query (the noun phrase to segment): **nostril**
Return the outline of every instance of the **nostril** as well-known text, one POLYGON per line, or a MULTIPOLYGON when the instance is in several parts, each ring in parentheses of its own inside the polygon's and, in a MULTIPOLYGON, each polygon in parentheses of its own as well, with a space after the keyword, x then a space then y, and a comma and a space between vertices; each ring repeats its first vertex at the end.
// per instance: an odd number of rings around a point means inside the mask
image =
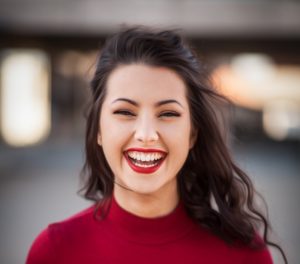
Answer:
POLYGON ((138 141, 145 142, 157 141, 159 138, 158 134, 156 132, 154 133, 137 133, 136 132, 135 137, 138 141))

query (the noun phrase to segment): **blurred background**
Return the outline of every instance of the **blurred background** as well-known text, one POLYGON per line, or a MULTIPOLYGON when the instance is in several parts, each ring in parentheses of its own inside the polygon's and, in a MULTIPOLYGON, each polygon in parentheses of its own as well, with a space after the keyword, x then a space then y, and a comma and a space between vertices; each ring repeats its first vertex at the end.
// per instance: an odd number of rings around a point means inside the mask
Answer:
MULTIPOLYGON (((299 227, 300 145, 300 2, 288 0, 257 0, 253 1, 239 0, 154 0, 150 1, 120 0, 0 0, 0 214, 0 263, 7 264, 24 263, 29 248, 34 238, 48 223, 61 220, 90 204, 76 194, 80 186, 79 174, 84 161, 84 112, 89 96, 88 83, 91 77, 98 52, 107 36, 119 29, 121 24, 141 24, 159 27, 179 28, 195 47, 204 63, 208 65, 212 78, 219 90, 232 100, 233 105, 225 111, 232 134, 229 138, 230 149, 241 167, 248 172, 258 189, 264 196, 269 206, 269 214, 274 231, 272 237, 283 246, 291 264, 299 263, 300 256, 298 248, 300 241, 299 227)), ((272 250, 275 263, 282 263, 278 253, 272 250)))

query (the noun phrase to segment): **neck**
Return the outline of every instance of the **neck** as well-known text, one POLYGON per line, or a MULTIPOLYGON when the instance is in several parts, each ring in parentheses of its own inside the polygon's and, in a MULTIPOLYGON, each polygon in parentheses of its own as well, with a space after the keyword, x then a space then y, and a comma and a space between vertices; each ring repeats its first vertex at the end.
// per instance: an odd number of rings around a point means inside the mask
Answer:
POLYGON ((166 192, 165 189, 163 193, 147 194, 140 193, 122 188, 121 186, 115 185, 114 188, 114 196, 117 202, 122 208, 131 213, 138 216, 148 218, 154 218, 163 216, 167 215, 173 211, 176 207, 178 205, 179 199, 177 188, 173 186, 172 190, 166 192))

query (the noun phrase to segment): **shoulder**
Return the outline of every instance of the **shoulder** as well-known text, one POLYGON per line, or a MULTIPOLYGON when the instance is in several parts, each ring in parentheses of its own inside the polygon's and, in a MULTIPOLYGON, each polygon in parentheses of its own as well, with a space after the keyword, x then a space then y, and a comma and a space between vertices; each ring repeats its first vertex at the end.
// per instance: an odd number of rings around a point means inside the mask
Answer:
POLYGON ((51 240, 49 239, 49 235, 48 228, 44 230, 36 237, 36 238, 31 246, 29 253, 27 257, 26 264, 34 264, 43 263, 47 264, 54 263, 54 261, 53 256, 54 258, 53 252, 52 245, 53 247, 51 240))
POLYGON ((40 233, 35 239, 32 244, 27 257, 26 264, 46 263, 55 263, 55 259, 58 253, 58 249, 63 250, 65 246, 69 244, 76 235, 83 234, 82 230, 89 229, 90 225, 92 225, 95 220, 93 216, 94 212, 95 206, 92 206, 62 221, 51 224, 40 233))
POLYGON ((48 226, 48 231, 51 235, 55 235, 56 233, 65 232, 72 232, 76 230, 78 228, 88 228, 90 224, 93 224, 95 220, 94 215, 95 209, 95 205, 93 205, 59 222, 53 223, 48 226))
POLYGON ((245 264, 255 263, 260 264, 272 264, 273 262, 268 246, 264 243, 263 239, 257 234, 256 235, 253 241, 258 245, 260 246, 259 248, 255 249, 247 247, 247 248, 245 251, 245 264))
POLYGON ((273 264, 273 261, 268 247, 261 237, 258 233, 256 233, 251 243, 251 245, 239 244, 239 242, 236 246, 235 250, 240 257, 241 259, 243 264, 250 264, 254 263, 259 264, 273 264))
POLYGON ((191 233, 192 241, 196 241, 197 248, 197 252, 201 252, 202 256, 205 256, 210 263, 227 263, 234 264, 232 263, 247 264, 271 264, 273 263, 270 252, 268 248, 258 234, 254 237, 254 242, 258 246, 255 248, 245 244, 241 243, 231 243, 227 242, 207 228, 199 227, 191 233))
POLYGON ((246 264, 250 264, 254 263, 259 264, 273 264, 272 258, 269 250, 267 246, 263 247, 265 248, 259 249, 251 249, 251 252, 248 252, 248 254, 246 254, 245 261, 244 263, 246 264))

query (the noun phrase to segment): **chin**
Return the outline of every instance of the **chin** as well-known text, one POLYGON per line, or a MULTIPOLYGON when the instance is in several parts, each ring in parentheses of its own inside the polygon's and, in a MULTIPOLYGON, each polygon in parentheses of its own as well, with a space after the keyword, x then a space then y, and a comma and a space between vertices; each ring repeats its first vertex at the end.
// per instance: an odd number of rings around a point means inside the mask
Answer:
POLYGON ((154 195, 160 193, 168 192, 171 189, 167 188, 172 186, 169 185, 167 184, 171 182, 160 182, 156 179, 154 182, 148 181, 150 180, 135 182, 131 182, 133 181, 128 182, 125 186, 129 187, 127 188, 138 194, 145 195, 154 195))
POLYGON ((156 180, 156 184, 151 184, 149 181, 150 180, 132 179, 131 177, 123 180, 119 179, 120 186, 121 188, 124 187, 124 190, 128 190, 130 192, 128 193, 129 195, 131 191, 132 192, 139 194, 151 194, 156 192, 160 189, 162 185, 161 184, 157 184, 158 183, 156 180))
POLYGON ((160 188, 158 187, 152 187, 141 185, 143 186, 139 185, 135 185, 133 186, 129 186, 128 185, 129 189, 138 194, 145 195, 149 195, 154 194, 158 192, 160 188))

